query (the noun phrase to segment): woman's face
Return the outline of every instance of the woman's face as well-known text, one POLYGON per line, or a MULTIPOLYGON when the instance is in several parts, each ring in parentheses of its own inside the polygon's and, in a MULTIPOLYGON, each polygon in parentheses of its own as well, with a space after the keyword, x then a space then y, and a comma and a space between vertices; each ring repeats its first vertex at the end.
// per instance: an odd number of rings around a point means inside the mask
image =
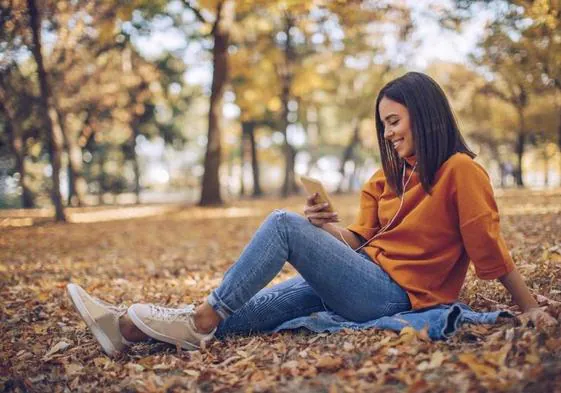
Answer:
POLYGON ((409 113, 406 107, 384 96, 379 104, 379 113, 384 125, 384 138, 391 143, 400 158, 408 157, 415 154, 415 147, 413 138, 413 134, 411 129, 409 113))

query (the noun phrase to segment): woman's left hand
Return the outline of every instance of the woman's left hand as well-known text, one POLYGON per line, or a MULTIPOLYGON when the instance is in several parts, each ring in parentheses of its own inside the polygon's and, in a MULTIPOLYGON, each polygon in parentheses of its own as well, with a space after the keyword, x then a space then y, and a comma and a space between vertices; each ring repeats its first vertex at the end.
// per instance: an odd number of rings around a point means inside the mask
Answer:
POLYGON ((534 325, 538 328, 554 326, 559 322, 548 313, 540 308, 533 308, 519 315, 518 318, 523 325, 527 325, 529 321, 532 321, 534 325))

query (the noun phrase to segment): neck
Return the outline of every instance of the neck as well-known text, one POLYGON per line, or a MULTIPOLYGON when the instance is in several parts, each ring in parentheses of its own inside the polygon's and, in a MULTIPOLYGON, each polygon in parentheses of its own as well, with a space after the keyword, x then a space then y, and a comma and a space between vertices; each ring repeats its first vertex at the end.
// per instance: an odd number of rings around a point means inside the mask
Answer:
POLYGON ((404 159, 407 163, 408 165, 412 167, 416 165, 417 163, 417 159, 415 155, 411 155, 413 156, 405 157, 404 159))

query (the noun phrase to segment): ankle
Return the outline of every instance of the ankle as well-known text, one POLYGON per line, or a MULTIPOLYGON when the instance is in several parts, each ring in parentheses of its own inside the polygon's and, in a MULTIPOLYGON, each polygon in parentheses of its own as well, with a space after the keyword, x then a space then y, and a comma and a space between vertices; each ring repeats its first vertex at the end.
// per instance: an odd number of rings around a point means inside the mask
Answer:
POLYGON ((216 326, 211 320, 205 319, 199 317, 195 314, 193 318, 194 325, 197 332, 203 334, 207 334, 211 332, 216 326))
POLYGON ((220 316, 212 309, 213 308, 205 303, 197 307, 193 316, 193 320, 195 328, 199 333, 206 334, 210 333, 218 325, 221 320, 220 316))

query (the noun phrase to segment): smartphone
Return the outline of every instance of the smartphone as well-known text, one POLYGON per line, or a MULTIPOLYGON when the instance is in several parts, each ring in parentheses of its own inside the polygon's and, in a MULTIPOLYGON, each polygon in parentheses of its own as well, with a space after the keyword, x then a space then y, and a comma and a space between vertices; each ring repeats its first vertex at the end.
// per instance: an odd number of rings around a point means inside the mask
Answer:
POLYGON ((333 203, 329 197, 327 192, 321 182, 313 178, 305 176, 300 176, 300 180, 307 193, 310 195, 318 193, 318 195, 315 199, 315 204, 327 203, 330 205, 321 211, 328 212, 333 212, 335 211, 333 203))

